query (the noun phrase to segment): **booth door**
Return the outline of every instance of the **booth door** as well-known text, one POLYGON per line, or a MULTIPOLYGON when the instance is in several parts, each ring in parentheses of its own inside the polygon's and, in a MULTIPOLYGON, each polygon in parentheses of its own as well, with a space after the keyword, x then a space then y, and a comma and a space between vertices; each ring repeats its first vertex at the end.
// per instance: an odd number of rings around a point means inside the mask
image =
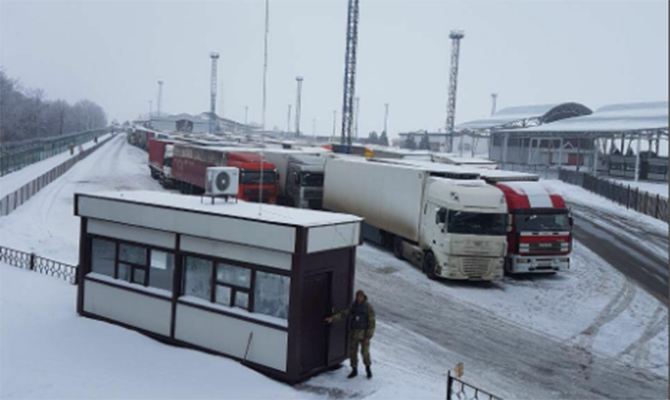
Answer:
POLYGON ((324 319, 329 316, 331 311, 330 299, 332 274, 330 273, 320 273, 315 275, 305 276, 303 283, 303 292, 301 316, 301 339, 300 344, 301 374, 327 365, 328 333, 327 325, 324 319))

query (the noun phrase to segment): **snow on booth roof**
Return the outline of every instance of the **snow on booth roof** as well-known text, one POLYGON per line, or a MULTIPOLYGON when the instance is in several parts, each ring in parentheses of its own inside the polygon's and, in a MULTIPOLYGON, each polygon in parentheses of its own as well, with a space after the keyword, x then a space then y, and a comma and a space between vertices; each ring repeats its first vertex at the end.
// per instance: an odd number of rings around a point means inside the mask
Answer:
POLYGON ((362 218, 353 215, 320 211, 292 208, 266 204, 252 203, 241 201, 217 199, 213 205, 208 197, 192 196, 152 191, 116 191, 114 192, 104 192, 89 194, 80 194, 89 197, 124 201, 159 207, 201 212, 217 215, 226 216, 262 222, 269 222, 284 225, 309 227, 362 221, 362 218))

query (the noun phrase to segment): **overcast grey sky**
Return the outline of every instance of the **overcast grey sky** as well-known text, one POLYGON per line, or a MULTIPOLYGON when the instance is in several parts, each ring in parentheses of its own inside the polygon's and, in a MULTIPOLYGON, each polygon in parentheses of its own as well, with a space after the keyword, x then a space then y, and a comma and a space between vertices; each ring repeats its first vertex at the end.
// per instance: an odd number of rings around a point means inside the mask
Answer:
MULTIPOLYGON (((403 131, 444 127, 450 50, 448 35, 451 29, 466 30, 462 44, 456 122, 488 116, 491 92, 499 92, 499 109, 505 106, 577 101, 593 108, 616 102, 668 100, 668 1, 656 1, 409 1, 360 0, 357 95, 361 97, 360 135, 383 127, 384 103, 390 103, 389 130, 392 136, 403 131)), ((164 80, 164 111, 202 113, 209 108, 210 51, 220 51, 219 79, 224 82, 224 116, 243 121, 245 104, 249 106, 249 120, 261 121, 264 1, 237 1, 1 1, 0 6, 0 63, 9 75, 20 79, 25 86, 44 88, 49 98, 63 98, 72 102, 84 97, 102 104, 111 119, 127 120, 147 112, 149 99, 156 101, 158 79, 164 80)), ((314 118, 319 134, 331 134, 333 110, 341 114, 347 0, 270 0, 270 18, 268 92, 268 127, 286 128, 287 105, 295 102, 295 75, 304 75, 302 131, 311 134, 314 118)))

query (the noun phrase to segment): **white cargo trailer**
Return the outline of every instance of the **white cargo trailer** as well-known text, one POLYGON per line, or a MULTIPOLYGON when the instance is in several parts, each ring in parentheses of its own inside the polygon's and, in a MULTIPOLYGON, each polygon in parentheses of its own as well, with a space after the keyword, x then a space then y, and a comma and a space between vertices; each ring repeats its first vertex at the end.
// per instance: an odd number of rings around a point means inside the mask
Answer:
POLYGON ((475 170, 445 165, 429 166, 406 165, 349 157, 334 157, 326 159, 324 191, 324 209, 355 214, 365 219, 364 237, 390 248, 398 258, 405 258, 421 267, 430 278, 440 277, 452 279, 487 280, 499 279, 503 276, 504 259, 507 249, 506 234, 509 229, 506 200, 501 190, 482 181, 475 170))

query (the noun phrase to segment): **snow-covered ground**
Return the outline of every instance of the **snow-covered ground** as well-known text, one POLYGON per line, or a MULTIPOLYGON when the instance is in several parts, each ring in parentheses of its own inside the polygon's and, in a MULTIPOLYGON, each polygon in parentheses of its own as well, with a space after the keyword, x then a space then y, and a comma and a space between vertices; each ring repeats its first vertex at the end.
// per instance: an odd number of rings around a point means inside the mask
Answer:
POLYGON ((28 202, 20 207, 8 216, 0 218, 0 243, 6 246, 29 252, 34 251, 40 255, 75 265, 78 261, 77 256, 79 226, 74 215, 74 193, 116 190, 162 190, 161 186, 148 175, 147 153, 127 144, 124 135, 118 135, 108 143, 78 163, 62 177, 48 185, 28 202))
MULTIPOLYGON (((56 155, 25 167, 19 170, 0 177, 0 197, 4 197, 8 194, 13 192, 29 182, 37 178, 44 173, 73 157, 79 153, 79 147, 76 147, 73 155, 68 151, 56 155)), ((81 150, 85 150, 95 145, 94 140, 81 145, 81 150)), ((108 138, 111 134, 106 134, 98 137, 98 143, 108 138)))
MULTIPOLYGON (((378 328, 372 345, 375 379, 347 380, 348 367, 323 374, 293 388, 268 380, 231 360, 159 344, 128 329, 75 316, 75 288, 65 282, 0 265, 2 313, 0 317, 0 397, 5 398, 215 398, 445 398, 445 371, 461 361, 466 363, 465 379, 506 398, 667 397, 668 347, 668 309, 577 241, 570 272, 552 276, 512 279, 490 284, 478 284, 429 281, 419 270, 368 244, 358 249, 356 286, 367 291, 378 312, 378 328)), ((120 134, 9 216, 0 218, 0 244, 76 264, 79 221, 73 214, 74 191, 163 190, 149 177, 146 153, 128 145, 120 134)), ((550 186, 598 206, 611 207, 600 198, 588 200, 585 196, 596 196, 573 186, 561 187, 561 182, 549 181, 550 186)), ((648 218, 653 229, 667 229, 667 224, 648 218)))

